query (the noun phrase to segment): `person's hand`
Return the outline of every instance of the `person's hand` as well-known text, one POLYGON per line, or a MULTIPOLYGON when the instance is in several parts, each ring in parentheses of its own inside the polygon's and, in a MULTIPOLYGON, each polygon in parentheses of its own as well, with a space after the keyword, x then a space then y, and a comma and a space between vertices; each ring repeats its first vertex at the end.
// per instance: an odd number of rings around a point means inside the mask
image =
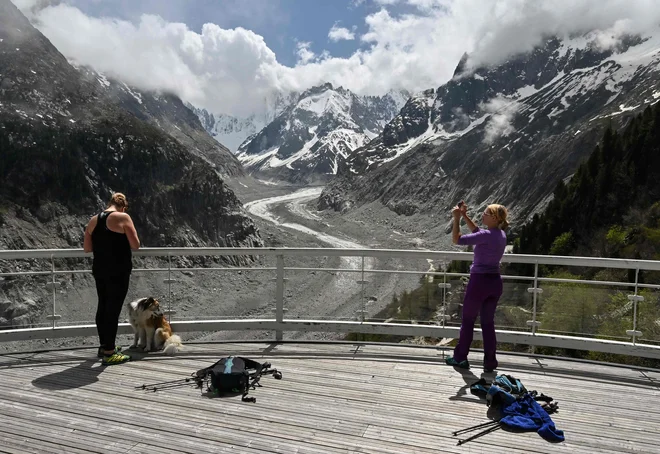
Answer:
POLYGON ((461 208, 460 208, 457 206, 455 206, 452 210, 452 214, 454 219, 456 220, 460 219, 461 213, 461 208))
POLYGON ((459 206, 460 210, 460 214, 464 216, 467 214, 468 207, 462 200, 462 202, 459 206))

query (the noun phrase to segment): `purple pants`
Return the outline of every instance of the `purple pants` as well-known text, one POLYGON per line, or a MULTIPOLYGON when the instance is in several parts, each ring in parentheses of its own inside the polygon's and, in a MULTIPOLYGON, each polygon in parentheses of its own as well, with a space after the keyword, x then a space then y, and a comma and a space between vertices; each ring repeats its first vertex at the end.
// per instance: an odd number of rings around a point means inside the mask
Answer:
POLYGON ((496 357, 496 338, 494 322, 496 308, 503 291, 502 277, 498 274, 471 274, 465 294, 463 307, 459 341, 454 351, 454 358, 457 362, 466 361, 473 338, 474 327, 477 316, 480 316, 480 320, 483 338, 484 350, 484 369, 495 369, 498 365, 496 357))

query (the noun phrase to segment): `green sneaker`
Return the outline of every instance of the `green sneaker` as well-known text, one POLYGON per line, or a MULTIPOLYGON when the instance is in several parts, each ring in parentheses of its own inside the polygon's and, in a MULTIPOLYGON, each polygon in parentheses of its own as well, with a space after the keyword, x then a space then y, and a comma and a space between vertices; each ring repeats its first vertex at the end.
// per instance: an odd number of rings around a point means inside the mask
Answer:
POLYGON ((469 369, 470 367, 468 360, 464 360, 460 362, 456 361, 452 356, 446 358, 446 364, 449 365, 457 367, 463 369, 469 369))
MULTIPOLYGON (((102 358, 105 356, 108 356, 104 353, 104 349, 101 347, 99 347, 97 353, 97 357, 102 358)), ((121 346, 116 346, 115 349, 115 353, 121 352, 122 348, 121 346)))
POLYGON ((111 355, 107 355, 103 357, 102 362, 103 365, 112 365, 124 363, 130 361, 131 357, 120 352, 116 352, 111 355))

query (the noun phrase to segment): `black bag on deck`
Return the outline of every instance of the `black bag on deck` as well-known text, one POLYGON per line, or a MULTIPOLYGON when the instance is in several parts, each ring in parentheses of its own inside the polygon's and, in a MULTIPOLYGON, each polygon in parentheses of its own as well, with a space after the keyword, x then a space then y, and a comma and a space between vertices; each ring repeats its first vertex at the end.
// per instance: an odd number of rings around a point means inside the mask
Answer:
POLYGON ((247 397, 249 390, 261 385, 258 383, 262 375, 271 374, 277 379, 282 379, 282 374, 275 369, 270 369, 271 363, 261 363, 242 357, 232 356, 221 359, 211 366, 198 370, 195 374, 196 378, 200 380, 207 380, 207 390, 214 394, 241 393, 243 401, 256 402, 256 398, 247 397))

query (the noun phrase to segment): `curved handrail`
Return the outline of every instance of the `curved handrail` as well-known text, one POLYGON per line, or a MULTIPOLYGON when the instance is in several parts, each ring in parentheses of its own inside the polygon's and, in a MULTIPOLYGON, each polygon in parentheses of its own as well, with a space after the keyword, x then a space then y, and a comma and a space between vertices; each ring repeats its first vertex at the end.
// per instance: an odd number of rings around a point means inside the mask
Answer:
MULTIPOLYGON (((254 256, 258 255, 275 256, 282 254, 289 256, 376 257, 411 258, 424 258, 468 261, 472 259, 473 252, 465 252, 421 250, 379 249, 315 248, 242 248, 220 247, 187 248, 143 248, 133 252, 134 256, 156 257, 177 256, 254 256)), ((517 254, 504 254, 502 262, 511 263, 579 266, 660 271, 660 261, 631 259, 623 259, 592 257, 558 256, 517 254)), ((24 250, 0 250, 0 260, 7 260, 31 258, 75 258, 92 257, 92 253, 86 253, 81 249, 28 249, 24 250)))
MULTIPOLYGON (((647 357, 660 359, 660 345, 641 344, 636 340, 643 334, 637 330, 637 304, 644 299, 637 294, 640 288, 660 289, 660 285, 631 282, 594 281, 575 279, 543 278, 538 275, 538 265, 557 265, 635 270, 637 276, 640 270, 660 271, 660 261, 602 258, 505 254, 502 261, 506 263, 534 264, 534 276, 502 276, 506 278, 529 282, 531 287, 526 290, 533 295, 532 319, 527 321, 530 331, 517 331, 497 330, 500 342, 598 351, 647 357), (630 342, 560 334, 538 333, 537 306, 537 294, 542 293, 541 282, 590 284, 626 287, 634 287, 634 293, 627 296, 634 311, 633 322, 626 335, 632 338, 630 342)), ((393 270, 365 269, 362 259, 362 269, 295 267, 284 267, 284 257, 321 256, 329 257, 412 258, 441 260, 446 263, 453 261, 472 261, 473 253, 449 251, 370 249, 298 248, 239 248, 214 247, 210 248, 143 248, 133 253, 138 257, 217 256, 271 256, 277 258, 277 265, 273 267, 179 268, 174 267, 135 269, 142 272, 165 271, 179 271, 189 269, 199 269, 225 271, 251 270, 276 271, 275 319, 198 320, 172 321, 173 326, 179 331, 240 330, 272 330, 276 332, 276 339, 281 340, 283 331, 319 331, 339 333, 355 333, 415 336, 454 337, 458 335, 458 327, 441 324, 383 323, 367 321, 364 316, 357 322, 338 320, 306 320, 286 319, 284 305, 284 271, 312 270, 354 273, 403 273, 425 275, 465 276, 465 274, 442 271, 393 270)), ((17 273, 0 271, 0 275, 33 274, 52 274, 53 308, 53 327, 0 330, 0 342, 5 341, 55 337, 92 336, 96 334, 94 325, 57 326, 55 308, 55 275, 67 273, 86 273, 90 270, 56 270, 54 259, 93 257, 81 249, 0 250, 0 260, 47 259, 53 262, 51 271, 24 271, 17 273)), ((129 325, 121 324, 119 332, 129 332, 129 325)), ((481 337, 478 331, 475 338, 481 337)))

